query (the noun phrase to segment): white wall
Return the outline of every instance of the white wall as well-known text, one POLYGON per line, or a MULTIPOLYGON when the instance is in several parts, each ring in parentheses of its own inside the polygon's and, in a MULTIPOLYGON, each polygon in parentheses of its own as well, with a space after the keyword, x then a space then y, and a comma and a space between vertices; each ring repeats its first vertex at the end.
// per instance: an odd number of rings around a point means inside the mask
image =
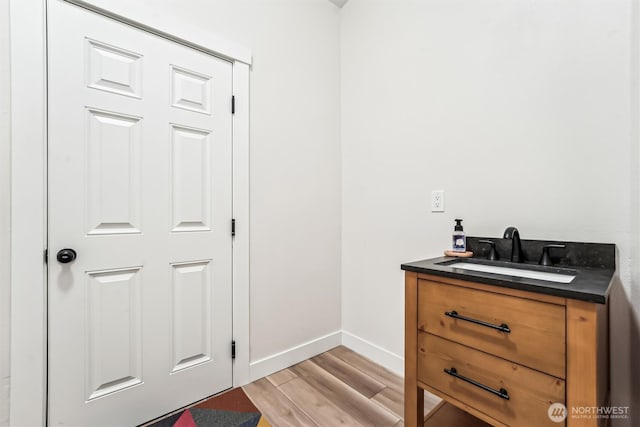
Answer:
POLYGON ((640 418, 640 370, 637 366, 637 356, 640 352, 640 1, 633 0, 631 6, 632 27, 631 50, 631 85, 630 92, 632 97, 631 110, 631 120, 632 124, 631 133, 631 192, 630 196, 632 213, 631 235, 632 255, 632 272, 631 285, 629 291, 629 305, 625 311, 630 319, 628 334, 632 356, 625 361, 629 370, 629 380, 630 390, 624 390, 631 394, 633 420, 637 423, 640 418))
POLYGON ((9 410, 10 347, 8 344, 10 340, 10 171, 10 117, 9 113, 10 101, 9 36, 9 5, 8 0, 0 0, 0 427, 8 426, 9 410))
MULTIPOLYGON (((627 405, 631 389, 638 405, 638 382, 630 386, 630 340, 639 351, 637 318, 640 305, 640 251, 635 252, 634 277, 631 281, 631 243, 631 221, 640 230, 640 183, 631 180, 630 161, 636 174, 640 158, 629 137, 631 80, 631 59, 629 1, 609 0, 548 2, 497 0, 351 0, 341 11, 325 0, 189 0, 92 0, 97 5, 121 12, 138 11, 187 21, 252 49, 254 61, 251 74, 251 360, 259 360, 343 328, 353 337, 377 346, 400 359, 403 351, 403 277, 398 265, 402 262, 437 256, 449 245, 454 216, 463 216, 468 234, 500 236, 507 225, 519 226, 523 238, 613 242, 618 243, 621 282, 612 295, 612 325, 617 330, 612 343, 614 402, 627 405), (431 189, 446 189, 446 213, 434 214, 428 210, 431 189)), ((0 379, 6 375, 7 256, 8 156, 5 96, 0 97, 0 302, 0 352, 0 379)), ((6 0, 0 0, 0 47, 7 43, 6 0)), ((8 62, 0 48, 0 90, 4 87, 8 62)))
POLYGON ((342 10, 342 114, 343 210, 342 297, 344 330, 402 357, 403 351, 403 274, 398 266, 404 262, 442 255, 449 246, 454 217, 464 218, 465 231, 471 235, 500 237, 507 226, 517 225, 523 238, 617 243, 622 284, 611 298, 612 327, 627 334, 614 333, 612 344, 614 403, 629 406, 629 294, 638 292, 638 281, 631 288, 630 251, 630 152, 630 1, 616 0, 513 1, 509 0, 351 0, 342 10), (430 213, 430 194, 433 189, 445 189, 445 213, 430 213))

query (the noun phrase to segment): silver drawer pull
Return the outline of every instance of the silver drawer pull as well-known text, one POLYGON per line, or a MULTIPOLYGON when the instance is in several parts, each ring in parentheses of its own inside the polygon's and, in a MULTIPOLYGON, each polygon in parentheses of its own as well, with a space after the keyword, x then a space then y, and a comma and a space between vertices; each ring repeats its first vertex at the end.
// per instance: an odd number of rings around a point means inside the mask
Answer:
POLYGON ((444 368, 444 372, 448 374, 471 384, 484 390, 496 395, 505 400, 509 400, 510 398, 506 389, 502 388, 496 390, 490 387, 480 383, 474 380, 458 374, 456 368, 452 367, 451 369, 444 368))
POLYGON ((476 324, 498 330, 506 333, 510 333, 511 331, 508 325, 504 323, 500 325, 497 325, 471 318, 459 315, 456 311, 448 311, 444 313, 444 314, 450 317, 458 319, 476 324))

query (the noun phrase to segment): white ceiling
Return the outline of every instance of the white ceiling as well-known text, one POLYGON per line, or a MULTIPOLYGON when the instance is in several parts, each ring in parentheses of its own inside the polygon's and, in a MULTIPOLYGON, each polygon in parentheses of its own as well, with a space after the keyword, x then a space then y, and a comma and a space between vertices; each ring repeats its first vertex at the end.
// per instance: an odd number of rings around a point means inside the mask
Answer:
POLYGON ((349 0, 328 0, 340 8, 344 6, 347 2, 349 0))

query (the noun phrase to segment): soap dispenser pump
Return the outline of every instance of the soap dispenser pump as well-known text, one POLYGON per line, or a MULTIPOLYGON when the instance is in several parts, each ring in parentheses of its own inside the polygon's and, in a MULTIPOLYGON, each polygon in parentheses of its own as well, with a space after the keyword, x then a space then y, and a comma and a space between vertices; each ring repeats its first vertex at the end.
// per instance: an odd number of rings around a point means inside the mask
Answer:
POLYGON ((455 219, 456 223, 454 227, 454 231, 452 235, 453 244, 452 249, 456 252, 466 252, 466 239, 462 224, 463 219, 455 219))

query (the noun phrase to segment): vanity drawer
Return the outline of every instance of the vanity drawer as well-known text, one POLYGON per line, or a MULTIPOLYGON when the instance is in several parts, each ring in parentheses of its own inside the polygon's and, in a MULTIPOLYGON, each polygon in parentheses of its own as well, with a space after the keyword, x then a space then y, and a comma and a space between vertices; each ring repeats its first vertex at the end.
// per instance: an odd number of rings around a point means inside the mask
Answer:
POLYGON ((566 424, 553 422, 548 415, 548 409, 551 403, 565 403, 565 381, 554 377, 427 333, 418 332, 418 381, 429 386, 443 394, 451 397, 509 426, 562 426, 566 424), (462 376, 479 384, 503 393, 503 397, 453 375, 462 376), (454 374, 446 373, 445 369, 454 374))
POLYGON ((559 305, 426 280, 419 280, 418 299, 418 329, 475 348, 564 379, 565 375, 565 307, 559 305))

